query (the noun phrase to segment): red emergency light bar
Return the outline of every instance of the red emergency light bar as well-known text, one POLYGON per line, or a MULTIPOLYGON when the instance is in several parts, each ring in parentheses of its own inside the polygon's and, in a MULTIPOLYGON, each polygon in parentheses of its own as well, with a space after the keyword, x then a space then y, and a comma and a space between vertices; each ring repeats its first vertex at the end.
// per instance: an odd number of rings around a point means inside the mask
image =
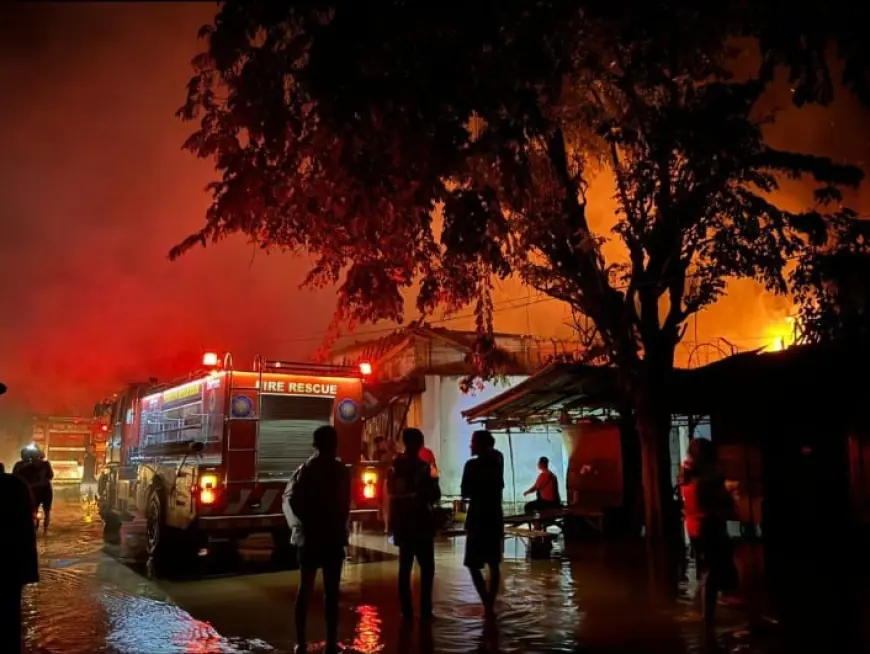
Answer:
MULTIPOLYGON (((368 362, 362 362, 355 366, 348 366, 332 364, 303 363, 280 360, 269 360, 258 354, 253 361, 252 371, 256 373, 268 372, 277 373, 340 377, 367 377, 373 374, 373 365, 368 362)), ((226 353, 222 360, 216 352, 205 352, 203 356, 202 363, 204 367, 209 369, 209 374, 215 374, 221 370, 228 371, 233 371, 232 357, 230 353, 226 353)), ((160 385, 167 387, 174 386, 182 380, 178 382, 160 385)), ((187 377, 191 379, 196 375, 187 377)))
POLYGON ((279 360, 270 360, 257 356, 254 361, 253 372, 266 372, 339 377, 354 377, 367 376, 361 367, 336 365, 336 364, 301 363, 279 360))

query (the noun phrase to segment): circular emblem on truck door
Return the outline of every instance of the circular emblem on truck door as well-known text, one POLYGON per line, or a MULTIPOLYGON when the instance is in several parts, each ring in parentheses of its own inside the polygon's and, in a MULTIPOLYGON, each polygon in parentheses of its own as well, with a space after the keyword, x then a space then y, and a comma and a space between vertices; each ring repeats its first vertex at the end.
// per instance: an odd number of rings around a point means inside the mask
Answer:
POLYGON ((231 411, 234 418, 247 418, 252 417, 253 411, 253 401, 247 396, 243 395, 239 395, 233 398, 231 411))
POLYGON ((339 402, 337 409, 337 416, 340 421, 346 423, 353 423, 359 418, 359 408, 357 404, 354 400, 348 398, 339 402))

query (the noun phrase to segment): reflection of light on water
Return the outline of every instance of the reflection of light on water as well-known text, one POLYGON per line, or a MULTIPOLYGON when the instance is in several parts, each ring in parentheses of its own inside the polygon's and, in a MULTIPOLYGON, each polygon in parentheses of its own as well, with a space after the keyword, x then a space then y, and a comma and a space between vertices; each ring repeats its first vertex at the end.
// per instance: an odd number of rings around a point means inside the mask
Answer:
POLYGON ((247 643, 241 648, 236 647, 228 640, 222 637, 210 624, 195 619, 181 609, 162 602, 140 597, 101 596, 101 601, 109 617, 110 629, 106 642, 108 647, 124 652, 151 652, 164 651, 185 652, 193 654, 226 652, 230 653, 274 650, 265 643, 247 643))
POLYGON ((360 615, 360 619, 356 627, 353 645, 354 650, 364 654, 371 654, 383 651, 384 647, 381 638, 381 628, 382 622, 377 607, 368 605, 357 606, 356 612, 360 615))

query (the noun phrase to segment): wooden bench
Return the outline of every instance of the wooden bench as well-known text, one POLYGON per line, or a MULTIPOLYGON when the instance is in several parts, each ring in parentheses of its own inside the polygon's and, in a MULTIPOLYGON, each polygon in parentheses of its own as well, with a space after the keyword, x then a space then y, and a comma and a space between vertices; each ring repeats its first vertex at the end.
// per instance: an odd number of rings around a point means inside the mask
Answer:
POLYGON ((559 534, 546 531, 547 526, 557 526, 561 529, 562 512, 557 509, 544 512, 540 515, 531 515, 525 514, 504 516, 504 533, 506 537, 514 536, 527 540, 527 545, 530 556, 534 559, 542 559, 549 558, 554 541, 559 534))
POLYGON ((508 527, 519 527, 523 525, 528 525, 528 530, 534 530, 534 526, 538 525, 544 529, 549 526, 555 526, 563 530, 565 518, 574 517, 585 520, 597 533, 602 533, 604 514, 602 510, 596 507, 587 507, 576 505, 572 506, 546 510, 534 515, 523 514, 504 517, 504 524, 508 527))
POLYGON ((504 529, 504 534, 507 535, 523 537, 534 539, 554 539, 558 535, 551 532, 530 528, 526 528, 514 526, 506 526, 504 529))

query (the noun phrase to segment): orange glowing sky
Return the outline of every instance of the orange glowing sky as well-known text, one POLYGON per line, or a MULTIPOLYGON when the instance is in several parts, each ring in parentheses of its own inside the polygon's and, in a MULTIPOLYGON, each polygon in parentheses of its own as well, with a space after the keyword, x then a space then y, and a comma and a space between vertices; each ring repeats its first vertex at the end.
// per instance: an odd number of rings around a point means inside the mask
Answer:
MULTIPOLYGON (((165 256, 171 246, 201 225, 208 200, 203 188, 213 174, 209 162, 198 161, 179 148, 191 128, 174 118, 190 74, 189 60, 201 48, 194 35, 214 11, 214 4, 22 4, 0 6, 0 86, 2 90, 0 214, 5 237, 0 243, 0 271, 6 280, 0 291, 0 378, 11 387, 4 406, 25 402, 40 410, 87 410, 94 400, 128 380, 176 374, 197 363, 203 349, 229 349, 245 361, 258 351, 285 358, 304 357, 316 346, 333 310, 334 294, 298 291, 307 262, 284 256, 265 256, 237 238, 170 263, 165 256)), ((770 134, 775 143, 863 160, 868 147, 867 128, 856 131, 858 109, 846 101, 829 112, 813 109, 789 114, 770 134)), ((786 317, 789 301, 767 298, 753 284, 737 284, 727 300, 704 313, 697 322, 700 340, 722 335, 745 349, 770 342, 769 324, 786 317)), ((507 283, 500 290, 496 329, 565 336, 568 312, 553 301, 510 309, 509 299, 520 305, 528 292, 507 283)), ((613 220, 606 188, 592 214, 599 226, 613 220)), ((470 329, 469 320, 453 320, 446 325, 470 329)))

